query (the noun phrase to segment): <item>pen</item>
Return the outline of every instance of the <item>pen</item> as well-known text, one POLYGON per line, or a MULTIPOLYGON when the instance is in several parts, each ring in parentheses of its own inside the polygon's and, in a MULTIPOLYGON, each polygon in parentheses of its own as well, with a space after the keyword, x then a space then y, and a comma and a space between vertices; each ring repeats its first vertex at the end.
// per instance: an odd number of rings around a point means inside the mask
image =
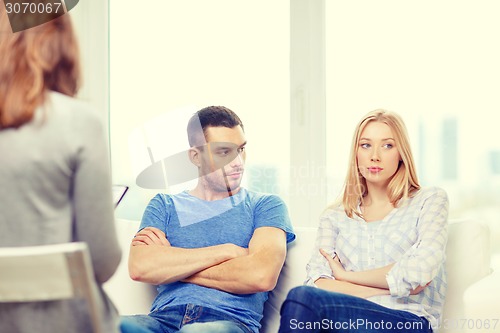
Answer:
POLYGON ((340 258, 340 256, 339 258, 336 252, 334 252, 334 254, 332 258, 333 259, 335 259, 337 256, 340 264, 341 263, 342 265, 340 258))

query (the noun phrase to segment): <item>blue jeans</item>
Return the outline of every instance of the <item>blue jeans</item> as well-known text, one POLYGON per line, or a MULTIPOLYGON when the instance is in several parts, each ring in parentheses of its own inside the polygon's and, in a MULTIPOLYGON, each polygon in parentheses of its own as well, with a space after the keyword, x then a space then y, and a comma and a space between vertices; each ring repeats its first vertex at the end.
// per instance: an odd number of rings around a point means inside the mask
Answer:
POLYGON ((427 319, 418 316, 407 311, 393 310, 362 298, 339 293, 331 292, 317 288, 306 286, 300 286, 291 290, 281 308, 281 317, 279 333, 298 332, 302 333, 325 332, 350 332, 354 333, 373 332, 392 332, 431 333, 432 329, 427 319))
POLYGON ((192 304, 173 306, 160 310, 154 311, 147 315, 121 316, 120 329, 122 333, 225 333, 255 333, 249 328, 232 317, 213 309, 192 304))

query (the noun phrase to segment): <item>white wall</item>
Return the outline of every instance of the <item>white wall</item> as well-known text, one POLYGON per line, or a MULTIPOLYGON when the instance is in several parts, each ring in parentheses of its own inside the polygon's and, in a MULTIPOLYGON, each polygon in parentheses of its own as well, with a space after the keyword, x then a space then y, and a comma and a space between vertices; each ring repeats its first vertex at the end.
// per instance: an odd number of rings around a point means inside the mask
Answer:
POLYGON ((108 23, 108 0, 85 0, 80 2, 69 13, 71 16, 79 41, 82 66, 83 81, 78 97, 84 100, 88 101, 102 113, 103 119, 107 125, 109 112, 109 63, 108 58, 109 54, 108 23))
MULTIPOLYGON (((133 187, 116 213, 121 217, 138 219, 150 198, 156 192, 139 189, 134 185, 137 172, 133 166, 141 157, 131 155, 129 140, 130 134, 149 120, 186 108, 196 110, 209 105, 225 105, 237 113, 244 122, 248 141, 247 164, 256 166, 257 172, 264 172, 266 166, 279 167, 278 178, 288 173, 289 145, 289 1, 193 0, 153 0, 139 6, 136 2, 111 0, 110 5, 110 16, 111 100, 110 109, 113 174, 115 182, 124 183, 133 187)), ((166 129, 152 144, 173 146, 179 151, 185 149, 188 138, 170 134, 166 129)), ((178 122, 177 127, 186 127, 185 123, 178 122)), ((247 182, 250 174, 250 168, 246 174, 247 182)))

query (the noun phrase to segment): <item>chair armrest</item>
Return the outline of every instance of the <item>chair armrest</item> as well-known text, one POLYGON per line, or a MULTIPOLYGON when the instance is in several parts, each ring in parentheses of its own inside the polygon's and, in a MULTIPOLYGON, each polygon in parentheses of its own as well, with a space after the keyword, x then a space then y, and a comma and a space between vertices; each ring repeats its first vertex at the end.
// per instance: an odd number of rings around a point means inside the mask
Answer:
POLYGON ((492 271, 491 273, 468 287, 465 291, 463 296, 464 306, 464 318, 461 319, 466 321, 467 332, 500 332, 500 298, 497 296, 500 295, 500 271, 492 271))

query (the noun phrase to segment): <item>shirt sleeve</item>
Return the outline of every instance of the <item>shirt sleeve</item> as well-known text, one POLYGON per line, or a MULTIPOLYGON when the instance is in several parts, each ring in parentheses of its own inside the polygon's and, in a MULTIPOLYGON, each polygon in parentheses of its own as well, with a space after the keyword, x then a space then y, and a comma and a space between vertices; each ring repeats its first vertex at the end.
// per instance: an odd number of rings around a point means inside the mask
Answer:
POLYGON ((318 229, 315 243, 311 257, 306 267, 307 277, 305 284, 311 286, 315 286, 314 282, 320 278, 334 279, 331 269, 327 260, 323 257, 319 251, 321 249, 325 250, 328 253, 333 256, 336 250, 335 246, 338 233, 338 229, 335 224, 332 218, 333 214, 327 212, 321 216, 318 229))
POLYGON ((417 241, 402 257, 392 268, 388 273, 386 277, 391 295, 397 297, 405 297, 409 295, 411 291, 419 286, 424 286, 436 277, 440 268, 444 263, 447 238, 448 197, 445 191, 441 189, 434 189, 433 193, 424 199, 418 218, 417 229, 418 233, 418 237, 417 241))
POLYGON ((281 229, 286 232, 287 243, 291 242, 296 238, 290 221, 288 210, 284 202, 277 195, 267 195, 260 199, 255 208, 254 222, 255 228, 264 227, 275 227, 281 229))
POLYGON ((151 199, 146 208, 143 214, 139 230, 141 230, 147 227, 153 227, 158 229, 162 231, 167 235, 167 224, 169 220, 170 216, 167 209, 169 204, 166 196, 161 194, 157 194, 151 199))

